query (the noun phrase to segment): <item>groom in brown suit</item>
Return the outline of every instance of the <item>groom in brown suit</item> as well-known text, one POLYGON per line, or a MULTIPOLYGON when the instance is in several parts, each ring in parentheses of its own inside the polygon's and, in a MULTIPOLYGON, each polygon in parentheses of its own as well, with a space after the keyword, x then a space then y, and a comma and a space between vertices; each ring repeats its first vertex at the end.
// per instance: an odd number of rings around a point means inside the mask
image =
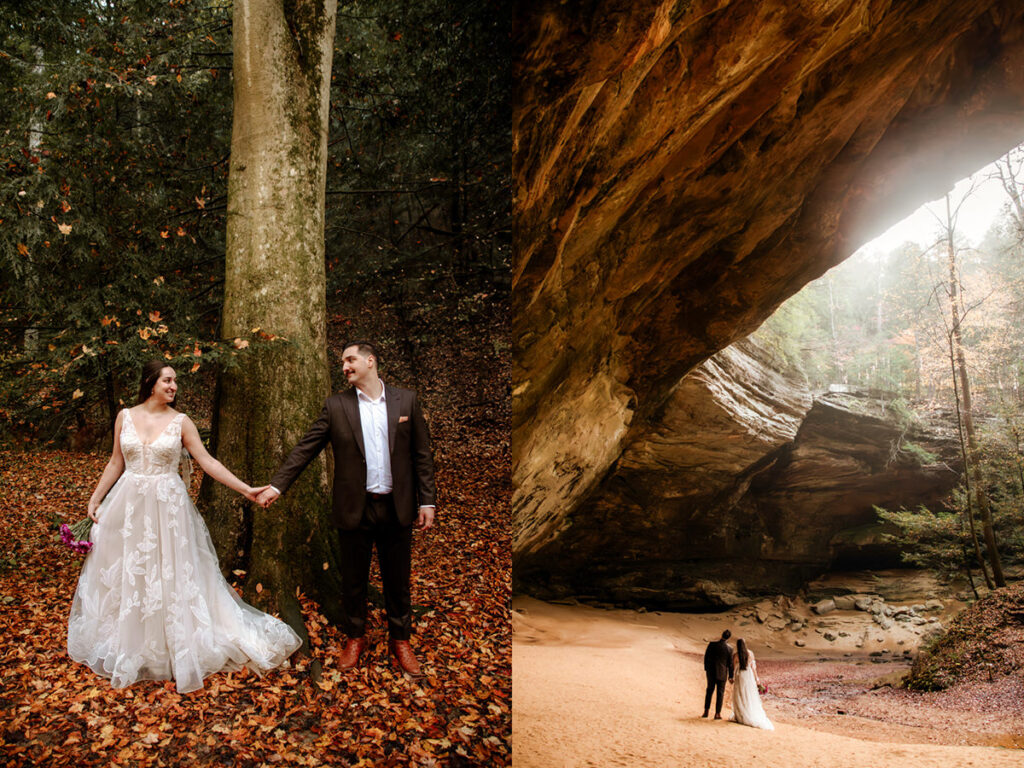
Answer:
POLYGON ((257 501, 266 507, 287 490, 304 468, 330 443, 334 453, 333 518, 339 530, 345 631, 349 638, 338 665, 344 669, 356 666, 366 646, 365 631, 369 568, 375 544, 382 578, 391 654, 404 672, 417 677, 422 671, 409 643, 412 629, 410 589, 412 529, 426 530, 433 524, 435 508, 435 481, 429 433, 415 392, 386 384, 378 377, 379 355, 373 343, 357 341, 346 344, 342 354, 343 372, 352 388, 327 398, 318 418, 289 454, 257 501))

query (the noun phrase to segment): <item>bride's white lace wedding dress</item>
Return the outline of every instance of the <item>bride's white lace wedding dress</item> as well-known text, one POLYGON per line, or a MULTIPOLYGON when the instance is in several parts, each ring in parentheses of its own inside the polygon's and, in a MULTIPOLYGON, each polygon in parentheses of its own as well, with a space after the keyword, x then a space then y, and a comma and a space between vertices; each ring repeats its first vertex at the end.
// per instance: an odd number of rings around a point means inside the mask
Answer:
POLYGON ((735 657, 736 669, 733 687, 733 720, 739 723, 767 730, 774 730, 774 726, 765 713, 757 686, 756 665, 754 654, 748 650, 748 660, 747 669, 740 669, 738 661, 735 657))
POLYGON ((297 634, 285 623, 243 602, 222 575, 209 533, 177 471, 181 450, 181 425, 184 415, 179 413, 150 445, 141 441, 129 411, 125 410, 120 438, 126 468, 98 509, 99 523, 92 525, 90 539, 94 547, 85 559, 71 609, 68 628, 68 654, 120 688, 142 679, 174 679, 181 694, 202 688, 204 677, 218 671, 247 667, 260 674, 283 663, 302 644, 297 634))

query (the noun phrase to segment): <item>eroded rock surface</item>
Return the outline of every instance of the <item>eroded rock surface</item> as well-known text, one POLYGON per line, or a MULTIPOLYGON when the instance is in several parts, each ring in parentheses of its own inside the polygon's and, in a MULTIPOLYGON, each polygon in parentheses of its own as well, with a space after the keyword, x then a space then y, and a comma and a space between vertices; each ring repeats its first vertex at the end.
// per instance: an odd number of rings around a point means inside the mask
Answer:
POLYGON ((534 554, 520 556, 515 574, 521 586, 540 597, 572 595, 616 603, 635 603, 672 608, 738 604, 755 595, 794 590, 837 563, 856 568, 899 565, 899 551, 882 537, 872 506, 894 507, 933 503, 949 492, 957 477, 958 448, 950 414, 938 413, 930 423, 917 423, 882 398, 853 393, 832 393, 813 400, 803 381, 796 373, 782 374, 783 365, 760 343, 750 338, 712 357, 680 383, 645 435, 630 446, 599 487, 576 512, 565 517, 565 528, 534 554))
MULTIPOLYGON (((517 568, 542 569, 541 553, 568 553, 583 540, 574 531, 581 516, 596 515, 609 526, 605 537, 664 530, 666 509, 612 509, 599 500, 624 492, 621 472, 638 454, 662 452, 661 421, 686 372, 754 329, 778 304, 889 225, 1024 139, 1024 6, 1015 0, 980 0, 795 2, 722 0, 600 0, 584 3, 544 1, 521 6, 515 141, 517 227, 514 281, 514 545, 517 568)), ((805 545, 781 546, 782 537, 804 533, 801 520, 766 522, 757 507, 745 508, 735 519, 711 519, 691 505, 671 518, 679 526, 645 550, 654 584, 675 582, 678 551, 709 534, 705 546, 784 560, 805 545)), ((787 465, 793 485, 763 502, 779 509, 813 483, 798 462, 787 465)), ((605 572, 608 583, 626 575, 640 553, 624 546, 622 567, 605 572)), ((744 579, 754 582, 765 575, 756 562, 744 579)), ((739 437, 735 452, 747 451, 749 437, 739 437)), ((640 588, 642 574, 635 573, 628 591, 640 588)))

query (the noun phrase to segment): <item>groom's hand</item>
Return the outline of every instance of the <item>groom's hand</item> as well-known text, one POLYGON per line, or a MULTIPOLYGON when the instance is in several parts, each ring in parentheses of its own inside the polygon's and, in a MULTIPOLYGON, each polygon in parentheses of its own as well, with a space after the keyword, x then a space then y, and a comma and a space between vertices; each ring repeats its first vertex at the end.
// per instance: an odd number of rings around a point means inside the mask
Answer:
POLYGON ((416 520, 413 527, 419 530, 425 530, 430 528, 433 524, 435 511, 434 507, 426 506, 421 506, 416 520))
POLYGON ((246 490, 242 491, 243 495, 250 501, 257 502, 259 497, 269 486, 257 487, 255 488, 250 486, 246 490))
POLYGON ((257 497, 256 502, 264 508, 268 508, 280 495, 278 492, 268 485, 257 497))

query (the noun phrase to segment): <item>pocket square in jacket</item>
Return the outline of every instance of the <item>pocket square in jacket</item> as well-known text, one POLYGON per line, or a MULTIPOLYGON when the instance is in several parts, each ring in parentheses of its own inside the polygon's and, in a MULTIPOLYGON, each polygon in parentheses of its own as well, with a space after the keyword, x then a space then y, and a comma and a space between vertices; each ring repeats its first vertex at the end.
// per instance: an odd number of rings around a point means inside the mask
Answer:
POLYGON ((398 422, 400 423, 407 422, 409 418, 408 416, 400 416, 398 422))

